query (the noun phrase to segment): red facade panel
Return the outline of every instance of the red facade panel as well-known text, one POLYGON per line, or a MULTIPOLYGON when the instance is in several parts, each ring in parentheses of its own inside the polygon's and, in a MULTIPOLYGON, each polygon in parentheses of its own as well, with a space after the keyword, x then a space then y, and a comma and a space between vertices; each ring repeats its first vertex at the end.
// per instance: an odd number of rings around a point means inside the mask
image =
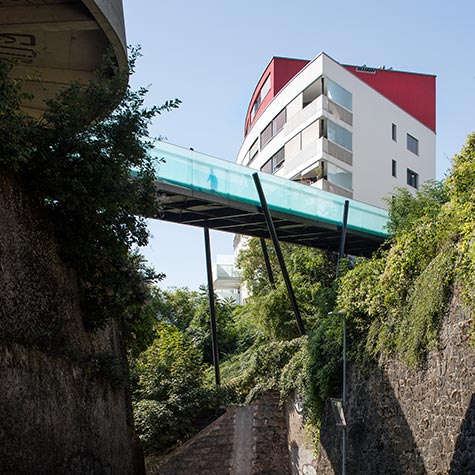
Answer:
POLYGON ((255 89, 250 102, 246 116, 244 135, 246 136, 253 123, 281 89, 286 86, 289 81, 311 61, 287 58, 274 57, 270 62, 261 77, 255 89), (271 86, 270 91, 262 100, 259 107, 251 121, 251 112, 257 98, 259 97, 261 89, 270 74, 271 86))
POLYGON ((387 69, 378 69, 366 68, 368 72, 363 71, 359 71, 357 66, 342 65, 367 84, 379 92, 405 111, 435 132, 436 128, 436 76, 404 72, 387 69))

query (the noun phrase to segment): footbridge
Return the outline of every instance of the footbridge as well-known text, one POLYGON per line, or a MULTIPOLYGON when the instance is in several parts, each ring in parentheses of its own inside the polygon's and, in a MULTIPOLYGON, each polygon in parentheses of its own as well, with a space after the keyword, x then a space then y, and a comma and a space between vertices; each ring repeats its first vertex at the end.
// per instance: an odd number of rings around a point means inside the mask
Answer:
MULTIPOLYGON (((192 150, 163 142, 157 142, 153 150, 156 183, 160 210, 155 217, 173 222, 256 237, 270 237, 253 178, 255 170, 192 150)), ((258 172, 279 240, 291 243, 334 251, 338 251, 340 241, 345 199, 331 193, 269 174, 258 172)), ((388 215, 385 210, 350 199, 346 236, 346 253, 359 256, 369 256, 389 237, 386 230, 388 215)))

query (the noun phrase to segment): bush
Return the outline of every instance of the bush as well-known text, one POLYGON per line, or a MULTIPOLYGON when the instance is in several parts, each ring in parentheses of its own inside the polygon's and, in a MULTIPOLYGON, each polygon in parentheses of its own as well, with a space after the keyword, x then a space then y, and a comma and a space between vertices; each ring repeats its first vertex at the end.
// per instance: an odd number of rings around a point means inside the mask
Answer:
POLYGON ((172 325, 160 324, 157 330, 155 339, 150 347, 139 357, 134 370, 138 379, 135 394, 134 412, 137 431, 147 452, 159 452, 176 443, 185 440, 200 429, 200 420, 212 418, 219 406, 219 395, 212 389, 204 385, 204 367, 202 361, 202 354, 185 334, 172 325))

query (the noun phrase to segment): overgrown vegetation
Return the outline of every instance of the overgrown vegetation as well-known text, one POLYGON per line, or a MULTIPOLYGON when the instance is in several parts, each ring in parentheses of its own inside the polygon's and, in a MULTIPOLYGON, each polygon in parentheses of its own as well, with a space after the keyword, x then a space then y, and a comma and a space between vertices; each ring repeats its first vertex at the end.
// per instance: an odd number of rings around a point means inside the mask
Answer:
POLYGON ((444 182, 429 182, 413 195, 404 189, 397 190, 388 202, 390 218, 389 229, 393 236, 390 245, 381 250, 372 258, 345 262, 343 274, 338 283, 334 283, 334 257, 318 251, 284 245, 284 254, 308 332, 306 337, 298 337, 295 323, 272 248, 270 254, 277 281, 274 289, 269 283, 259 242, 253 239, 240 256, 239 263, 252 295, 248 302, 234 311, 234 318, 247 325, 251 331, 246 341, 247 347, 242 346, 222 363, 222 378, 226 386, 231 389, 235 402, 250 402, 258 394, 269 389, 278 390, 284 400, 296 392, 304 397, 307 420, 317 434, 323 407, 330 396, 340 396, 342 328, 341 318, 327 316, 330 310, 345 311, 347 323, 347 356, 355 364, 365 364, 372 358, 375 365, 381 354, 394 354, 411 365, 419 364, 436 345, 443 318, 454 286, 459 287, 468 309, 474 309, 475 248, 474 243, 475 217, 475 136, 471 135, 461 153, 454 158, 452 171, 444 182))
MULTIPOLYGON (((163 290, 154 288, 149 307, 154 313, 154 326, 152 342, 147 349, 132 364, 134 409, 138 432, 148 453, 164 451, 175 444, 186 440, 222 412, 221 406, 235 400, 233 390, 229 388, 216 388, 213 380, 209 376, 212 359, 208 297, 204 288, 200 293, 184 289, 163 290)), ((215 304, 220 346, 220 358, 225 358, 229 354, 239 351, 242 337, 232 316, 235 305, 228 301, 217 300, 215 304)))
POLYGON ((407 190, 399 190, 388 202, 391 221, 389 227, 395 236, 389 250, 382 252, 371 260, 362 261, 342 279, 337 305, 346 312, 353 323, 362 329, 365 344, 364 349, 372 356, 396 353, 409 364, 418 364, 430 350, 436 347, 440 326, 454 285, 461 289, 462 295, 468 308, 474 309, 473 274, 475 267, 475 256, 473 249, 475 222, 474 214, 475 166, 475 135, 471 134, 460 154, 455 156, 450 174, 444 182, 432 182, 425 185, 413 197, 407 190))
POLYGON ((217 393, 210 387, 204 385, 204 369, 202 352, 195 346, 190 338, 175 326, 163 323, 158 326, 154 341, 138 359, 135 369, 138 380, 135 396, 136 400, 134 407, 136 427, 141 437, 145 450, 150 451, 162 450, 167 447, 190 436, 203 425, 202 421, 206 422, 212 419, 217 407, 217 393))
MULTIPOLYGON (((219 412, 222 404, 249 402, 260 393, 270 389, 279 391, 283 400, 296 393, 305 398, 307 419, 317 430, 325 401, 340 393, 342 328, 341 318, 328 316, 328 311, 341 310, 347 315, 348 358, 356 363, 385 354, 396 354, 410 364, 419 364, 430 349, 436 347, 440 327, 454 286, 458 287, 468 309, 475 309, 475 135, 470 135, 461 153, 454 158, 452 170, 444 182, 428 182, 414 195, 400 188, 388 201, 392 242, 372 258, 347 262, 340 280, 335 283, 335 256, 313 249, 283 245, 283 252, 308 335, 300 338, 272 246, 269 250, 276 280, 275 288, 269 284, 259 240, 250 240, 238 261, 252 295, 244 306, 237 307, 229 301, 218 301, 216 307, 223 388, 215 389, 213 381, 208 304, 205 288, 196 293, 183 289, 164 291, 150 286, 162 276, 144 266, 142 258, 131 250, 146 243, 148 235, 143 216, 155 215, 156 207, 148 126, 154 117, 178 106, 179 100, 167 101, 162 107, 144 107, 145 89, 133 92, 126 85, 126 77, 110 72, 116 66, 108 61, 96 80, 86 87, 74 85, 49 102, 49 110, 39 123, 21 112, 21 103, 28 99, 21 91, 21 84, 7 78, 11 65, 0 61, 0 165, 22 181, 53 225, 65 259, 78 271, 86 326, 92 330, 103 327, 110 318, 117 318, 126 334, 132 363, 133 397, 138 431, 148 452, 164 451, 193 434, 219 412), (114 112, 93 123, 111 103, 120 103, 114 112)), ((88 362, 91 372, 109 373, 116 381, 123 377, 107 354, 88 362)), ((129 67, 133 72, 136 53, 129 67)))
MULTIPOLYGON (((29 98, 21 92, 21 83, 8 78, 12 64, 0 61, 0 164, 3 170, 15 174, 23 183, 53 225, 64 258, 78 273, 86 327, 90 329, 102 328, 109 319, 114 318, 121 322, 135 352, 145 349, 136 333, 145 327, 143 307, 149 296, 149 284, 162 276, 145 267, 141 258, 132 252, 133 247, 146 245, 148 236, 144 217, 153 215, 156 211, 153 177, 153 164, 149 154, 152 143, 148 133, 149 122, 159 114, 177 107, 180 101, 176 99, 167 102, 161 106, 148 108, 144 106, 145 88, 134 92, 127 84, 127 75, 118 73, 112 60, 106 59, 95 80, 83 87, 76 83, 48 102, 48 110, 39 122, 23 114, 19 106, 29 98), (114 111, 103 117, 112 104, 119 104, 114 111), (131 180, 132 169, 137 177, 131 180), (103 118, 93 122, 98 116, 103 118)), ((129 73, 133 72, 138 53, 132 52, 129 73)))
MULTIPOLYGON (((334 309, 336 294, 335 278, 336 260, 334 255, 319 250, 289 245, 281 246, 302 317, 307 331, 307 336, 299 338, 296 323, 273 248, 269 246, 270 259, 276 280, 275 289, 270 286, 259 241, 253 238, 241 253, 238 262, 252 294, 248 301, 239 311, 239 315, 255 327, 255 337, 253 345, 243 355, 237 356, 223 365, 224 380, 234 385, 241 400, 250 401, 257 395, 268 389, 280 391, 282 401, 296 394, 305 399, 307 419, 317 426, 324 401, 332 391, 338 390, 338 385, 333 385, 340 375, 342 326, 341 320, 328 317, 328 312, 334 309)), ((346 270, 346 263, 341 267, 346 270)))

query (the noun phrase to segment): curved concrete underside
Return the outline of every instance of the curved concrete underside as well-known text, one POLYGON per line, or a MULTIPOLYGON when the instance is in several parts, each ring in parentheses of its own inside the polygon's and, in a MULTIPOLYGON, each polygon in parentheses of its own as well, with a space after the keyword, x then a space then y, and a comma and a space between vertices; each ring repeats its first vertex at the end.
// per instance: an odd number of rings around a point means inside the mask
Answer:
POLYGON ((99 66, 106 49, 111 46, 121 70, 127 67, 127 55, 122 0, 0 0, 0 59, 13 59, 18 62, 13 71, 13 77, 25 79, 25 90, 34 94, 34 100, 24 105, 25 111, 35 116, 41 116, 46 107, 44 99, 55 97, 58 91, 75 80, 84 84, 94 77, 94 72, 99 66))

